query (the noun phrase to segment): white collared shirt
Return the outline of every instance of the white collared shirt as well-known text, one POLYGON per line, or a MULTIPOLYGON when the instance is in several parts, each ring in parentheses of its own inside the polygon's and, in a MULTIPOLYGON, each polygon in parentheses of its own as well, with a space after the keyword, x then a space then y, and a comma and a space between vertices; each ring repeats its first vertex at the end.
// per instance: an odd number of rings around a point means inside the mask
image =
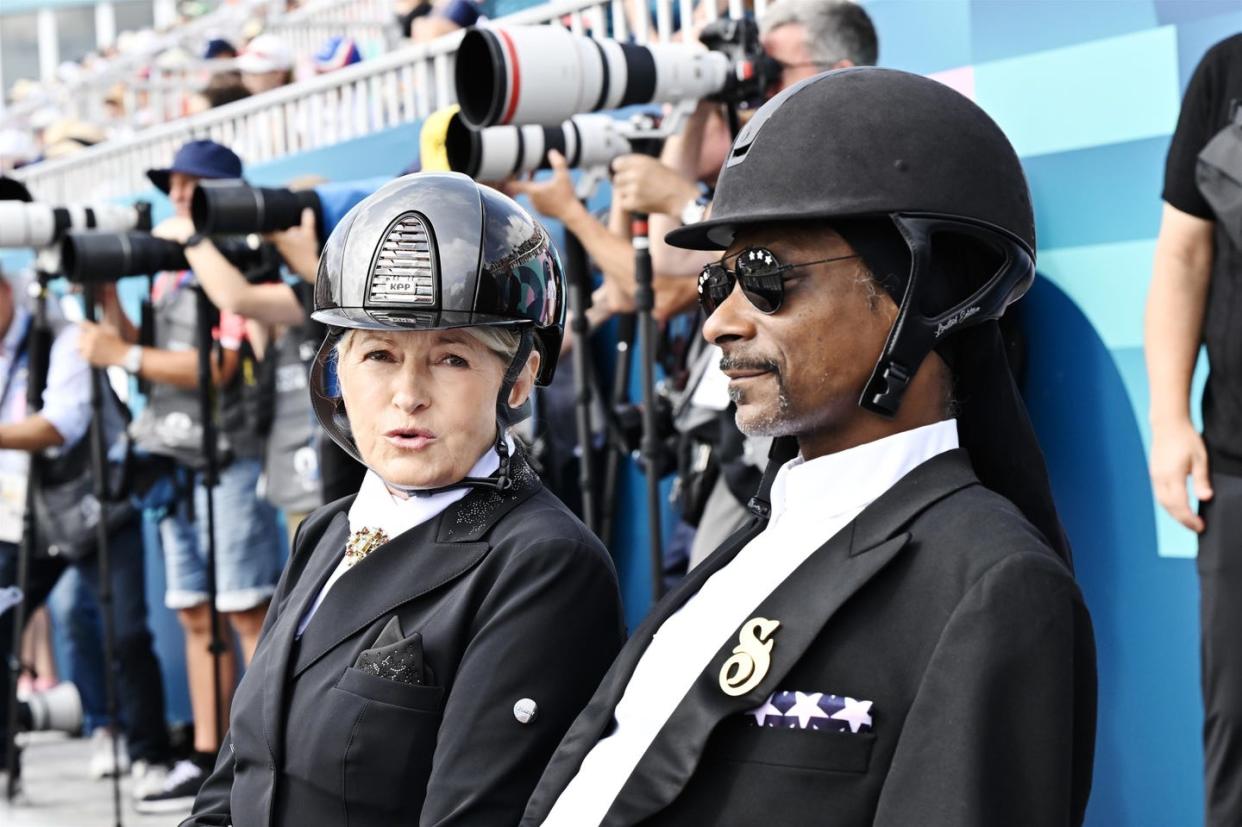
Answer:
MULTIPOLYGON (((376 472, 368 470, 348 514, 351 535, 363 528, 381 529, 391 540, 419 525, 432 519, 466 496, 472 489, 463 487, 430 495, 404 498, 394 495, 376 472)), ((301 636, 333 585, 351 568, 344 556, 308 610, 299 622, 297 637, 301 636)), ((466 476, 483 478, 492 475, 499 467, 499 458, 494 448, 487 451, 475 464, 466 476)), ((513 439, 506 434, 506 441, 511 457, 514 450, 513 439)))
POLYGON ((716 653, 758 607, 804 561, 910 471, 935 456, 958 447, 956 420, 946 420, 808 461, 796 457, 780 469, 771 489, 772 516, 768 526, 742 549, 735 558, 705 581, 700 590, 660 626, 638 663, 615 710, 616 727, 589 752, 576 775, 554 805, 543 827, 585 827, 600 823, 649 746, 716 653))

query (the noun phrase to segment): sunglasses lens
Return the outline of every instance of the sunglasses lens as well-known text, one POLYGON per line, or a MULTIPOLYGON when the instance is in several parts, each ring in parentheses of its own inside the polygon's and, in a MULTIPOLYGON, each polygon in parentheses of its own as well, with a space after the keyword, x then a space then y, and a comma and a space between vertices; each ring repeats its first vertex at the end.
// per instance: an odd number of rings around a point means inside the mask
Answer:
POLYGON ((740 277, 743 293, 754 306, 761 312, 770 314, 776 312, 780 307, 783 299, 784 283, 781 274, 762 276, 744 276, 740 277))
POLYGON ((733 281, 732 274, 719 264, 711 264, 704 268, 700 275, 699 282, 699 301, 707 315, 711 315, 721 303, 726 300, 733 287, 733 281))
POLYGON ((744 294, 756 308, 765 313, 775 313, 781 305, 784 290, 783 269, 780 263, 769 250, 762 248, 745 249, 739 256, 737 266, 738 277, 741 282, 744 294))

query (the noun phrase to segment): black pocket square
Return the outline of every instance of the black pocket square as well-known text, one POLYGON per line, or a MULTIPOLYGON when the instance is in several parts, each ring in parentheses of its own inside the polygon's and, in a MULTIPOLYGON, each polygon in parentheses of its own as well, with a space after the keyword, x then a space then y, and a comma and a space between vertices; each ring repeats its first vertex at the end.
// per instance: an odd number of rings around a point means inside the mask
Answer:
POLYGON ((388 680, 413 685, 427 684, 421 634, 416 633, 407 638, 403 638, 398 618, 394 615, 385 626, 372 647, 362 651, 353 665, 356 669, 388 680))

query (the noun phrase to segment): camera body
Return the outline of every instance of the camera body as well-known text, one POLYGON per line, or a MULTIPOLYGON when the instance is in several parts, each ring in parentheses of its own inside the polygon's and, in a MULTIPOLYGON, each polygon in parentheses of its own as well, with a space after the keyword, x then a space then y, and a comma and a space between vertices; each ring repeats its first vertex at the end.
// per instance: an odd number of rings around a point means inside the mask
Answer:
POLYGON ((752 19, 720 18, 704 26, 699 39, 710 50, 725 55, 729 60, 732 71, 724 89, 714 95, 708 95, 708 99, 736 106, 743 109, 755 108, 763 103, 768 92, 779 83, 782 67, 775 59, 767 55, 762 46, 757 23, 752 19))

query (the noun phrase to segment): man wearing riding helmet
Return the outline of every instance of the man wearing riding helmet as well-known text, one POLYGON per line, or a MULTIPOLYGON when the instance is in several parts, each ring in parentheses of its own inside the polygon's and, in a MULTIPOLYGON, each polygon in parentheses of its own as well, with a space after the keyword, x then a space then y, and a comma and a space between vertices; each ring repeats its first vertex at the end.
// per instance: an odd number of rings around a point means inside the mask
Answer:
POLYGON ((397 179, 363 201, 338 223, 321 256, 313 317, 330 327, 311 373, 312 404, 328 435, 370 469, 357 495, 324 506, 305 520, 269 612, 260 647, 234 699, 229 739, 186 824, 515 824, 548 758, 624 640, 615 573, 602 545, 541 485, 506 430, 522 419, 533 385, 549 382, 555 369, 564 322, 563 279, 558 260, 543 229, 506 196, 454 174, 420 174, 397 179))
POLYGON ((1005 358, 996 320, 1034 279, 1034 218, 1019 161, 999 128, 973 103, 937 81, 868 66, 828 72, 795 84, 764 105, 739 134, 721 175, 710 220, 671 232, 669 243, 726 253, 699 276, 705 338, 720 346, 741 431, 776 437, 765 481, 751 504, 753 523, 710 555, 636 630, 596 695, 568 733, 526 809, 523 825, 921 825, 1076 825, 1082 822, 1090 784, 1095 720, 1095 664, 1090 619, 1072 575, 1069 548, 1053 505, 1043 459, 1005 358))

